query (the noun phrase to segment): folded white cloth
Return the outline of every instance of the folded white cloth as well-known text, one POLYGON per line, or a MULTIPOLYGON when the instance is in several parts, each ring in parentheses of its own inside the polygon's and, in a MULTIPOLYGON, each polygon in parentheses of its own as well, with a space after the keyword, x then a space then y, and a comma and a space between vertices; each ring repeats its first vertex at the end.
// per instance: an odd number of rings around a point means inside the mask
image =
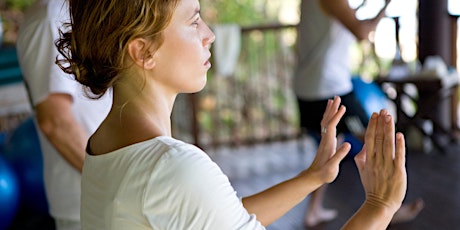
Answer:
POLYGON ((422 70, 419 75, 424 77, 441 78, 448 75, 448 68, 442 57, 438 55, 434 55, 436 56, 428 56, 426 57, 423 65, 422 70))
POLYGON ((233 75, 237 64, 240 53, 241 47, 241 29, 239 25, 235 24, 221 24, 212 26, 213 32, 215 33, 216 39, 214 43, 212 48, 214 64, 217 74, 221 76, 227 77, 233 75))

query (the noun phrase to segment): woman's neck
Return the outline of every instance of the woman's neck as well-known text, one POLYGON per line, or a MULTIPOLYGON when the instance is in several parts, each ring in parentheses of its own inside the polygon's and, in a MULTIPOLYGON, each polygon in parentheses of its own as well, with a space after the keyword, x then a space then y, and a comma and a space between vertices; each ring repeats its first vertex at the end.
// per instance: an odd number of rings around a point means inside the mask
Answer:
POLYGON ((170 136, 171 134, 171 121, 170 119, 175 99, 177 94, 168 92, 158 85, 150 86, 147 82, 141 86, 143 87, 136 87, 132 84, 118 84, 114 86, 113 93, 113 104, 110 115, 115 116, 123 123, 135 126, 140 129, 152 129, 151 131, 158 134, 170 136))

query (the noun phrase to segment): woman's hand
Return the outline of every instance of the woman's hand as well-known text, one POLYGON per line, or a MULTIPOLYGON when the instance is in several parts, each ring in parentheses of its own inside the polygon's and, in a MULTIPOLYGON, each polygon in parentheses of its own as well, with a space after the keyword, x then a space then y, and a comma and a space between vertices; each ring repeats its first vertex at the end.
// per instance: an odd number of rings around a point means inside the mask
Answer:
POLYGON ((365 144, 362 151, 354 158, 357 165, 366 196, 365 204, 379 208, 383 208, 392 211, 396 212, 401 205, 405 195, 407 187, 407 177, 405 165, 405 143, 403 135, 400 133, 395 134, 395 130, 393 118, 386 110, 381 110, 380 114, 374 113, 371 118, 365 136, 365 144))
POLYGON ((343 144, 337 151, 336 127, 345 112, 345 107, 340 105, 341 99, 336 96, 333 100, 329 100, 321 123, 321 139, 316 156, 311 165, 307 170, 317 176, 321 184, 332 182, 337 176, 339 171, 339 164, 349 151, 351 147, 348 143, 343 144))

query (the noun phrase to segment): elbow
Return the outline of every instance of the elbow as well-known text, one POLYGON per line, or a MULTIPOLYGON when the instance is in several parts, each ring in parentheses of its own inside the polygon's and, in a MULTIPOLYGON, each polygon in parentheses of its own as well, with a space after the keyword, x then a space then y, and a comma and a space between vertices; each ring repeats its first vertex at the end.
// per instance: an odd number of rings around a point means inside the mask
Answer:
POLYGON ((38 127, 43 134, 48 138, 52 136, 53 136, 54 131, 56 126, 54 121, 49 117, 43 117, 37 116, 37 121, 38 127))
POLYGON ((367 30, 360 30, 358 31, 354 34, 357 40, 360 42, 364 40, 370 40, 369 35, 370 37, 371 32, 367 30))
POLYGON ((360 36, 356 36, 356 38, 359 42, 367 40, 369 40, 369 37, 365 35, 358 35, 360 36))
POLYGON ((352 32, 358 41, 369 40, 371 40, 370 36, 372 35, 376 28, 376 24, 374 24, 374 22, 370 20, 365 20, 367 21, 362 21, 362 24, 353 31, 352 32))

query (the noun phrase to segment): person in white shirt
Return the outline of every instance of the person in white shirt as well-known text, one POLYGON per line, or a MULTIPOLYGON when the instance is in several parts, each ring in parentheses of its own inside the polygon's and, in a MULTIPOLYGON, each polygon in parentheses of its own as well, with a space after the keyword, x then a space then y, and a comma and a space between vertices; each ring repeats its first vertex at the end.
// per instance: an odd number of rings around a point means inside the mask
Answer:
POLYGON ((85 148, 88 138, 96 129, 108 113, 111 105, 111 96, 107 95, 97 101, 92 100, 85 96, 82 86, 69 75, 64 73, 55 62, 59 53, 54 43, 59 37, 59 30, 63 22, 68 22, 69 18, 67 0, 41 0, 32 5, 25 13, 25 18, 21 25, 16 45, 19 60, 25 84, 34 109, 34 120, 37 127, 44 164, 44 179, 46 195, 51 216, 55 219, 56 229, 61 230, 80 229, 80 215, 81 175, 85 154, 85 148))
MULTIPOLYGON (((364 130, 369 120, 367 113, 353 91, 350 48, 354 42, 369 39, 369 34, 376 29, 378 23, 385 15, 385 11, 391 0, 386 0, 384 6, 373 19, 359 20, 356 16, 356 9, 352 9, 348 4, 348 0, 301 0, 301 18, 298 27, 298 40, 297 44, 298 62, 294 75, 293 88, 297 98, 300 115, 300 127, 302 131, 319 138, 320 134, 319 123, 328 100, 337 95, 342 98, 342 103, 348 108, 347 113, 338 125, 337 130, 338 134, 351 133, 362 141, 364 134, 357 130, 364 130)), ((327 184, 311 194, 305 217, 305 226, 311 227, 323 222, 333 220, 337 215, 336 210, 323 208, 323 202, 326 189, 327 184)), ((423 200, 419 198, 414 202, 402 206, 393 219, 392 223, 405 222, 414 219, 423 208, 423 200)))
MULTIPOLYGON (((171 134, 171 113, 178 93, 196 93, 205 86, 207 71, 211 68, 210 57, 210 48, 216 37, 200 16, 200 4, 198 0, 173 0, 169 1, 147 0, 109 0, 87 1, 69 0, 71 19, 70 30, 63 33, 57 45, 64 58, 59 60, 59 64, 65 72, 74 74, 76 80, 86 86, 94 98, 104 95, 109 87, 113 89, 112 109, 88 142, 82 177, 82 191, 81 220, 83 229, 230 229, 264 229, 300 202, 310 193, 325 183, 331 183, 338 175, 340 162, 351 148, 348 142, 337 148, 336 127, 346 109, 341 105, 339 96, 329 101, 322 120, 322 140, 313 163, 294 177, 254 195, 240 199, 227 178, 216 164, 201 150, 194 146, 173 138, 171 134)), ((367 196, 362 206, 345 225, 343 229, 385 229, 404 198, 407 184, 404 138, 401 133, 395 134, 393 118, 383 109, 371 118, 366 136, 366 146, 356 159, 367 196)))

